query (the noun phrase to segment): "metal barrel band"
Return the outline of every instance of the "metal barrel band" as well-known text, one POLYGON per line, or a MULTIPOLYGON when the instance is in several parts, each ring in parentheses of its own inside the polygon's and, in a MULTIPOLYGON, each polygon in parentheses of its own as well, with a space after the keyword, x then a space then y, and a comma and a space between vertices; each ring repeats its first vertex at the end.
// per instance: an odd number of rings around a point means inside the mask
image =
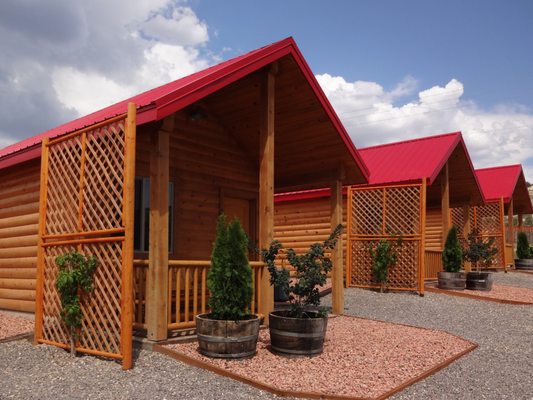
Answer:
POLYGON ((198 338, 209 342, 218 343, 236 343, 245 342, 257 339, 257 335, 253 335, 238 337, 219 337, 208 335, 201 334, 197 334, 198 338))
POLYGON ((322 352, 323 351, 323 347, 321 346, 320 348, 309 350, 293 350, 282 348, 277 347, 271 344, 271 349, 275 351, 275 352, 282 353, 298 355, 304 355, 317 354, 322 352))
POLYGON ((216 353, 204 350, 200 350, 200 353, 207 356, 215 358, 242 358, 254 355, 256 353, 255 349, 251 351, 232 354, 224 354, 216 353))
POLYGON ((320 338, 324 336, 324 332, 323 331, 310 333, 303 333, 291 332, 270 328, 270 332, 278 335, 283 336, 301 338, 320 338))

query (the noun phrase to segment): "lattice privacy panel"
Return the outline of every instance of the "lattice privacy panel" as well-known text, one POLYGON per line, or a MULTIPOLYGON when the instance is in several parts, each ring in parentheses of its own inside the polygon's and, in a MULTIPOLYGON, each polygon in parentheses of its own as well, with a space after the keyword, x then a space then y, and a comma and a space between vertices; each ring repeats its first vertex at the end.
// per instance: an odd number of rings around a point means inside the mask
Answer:
POLYGON ((98 263, 94 278, 94 290, 89 296, 82 296, 83 323, 76 346, 78 351, 121 359, 125 368, 131 367, 131 341, 132 329, 131 316, 133 309, 131 291, 132 253, 124 254, 134 234, 127 220, 127 204, 133 204, 133 189, 125 190, 127 182, 131 179, 129 188, 133 188, 133 176, 126 175, 126 165, 135 162, 134 155, 135 129, 127 133, 128 119, 134 118, 133 109, 128 116, 124 115, 64 137, 43 143, 43 153, 41 184, 40 236, 36 319, 36 338, 38 342, 67 347, 70 342, 67 328, 60 319, 61 302, 55 286, 58 270, 55 260, 58 255, 74 251, 97 257, 98 263))
POLYGON ((462 244, 466 246, 468 242, 464 239, 473 229, 478 228, 479 236, 488 240, 494 237, 494 245, 498 251, 493 261, 492 267, 501 268, 505 266, 504 257, 504 251, 505 247, 504 240, 504 225, 502 220, 503 210, 503 202, 493 202, 480 206, 471 207, 468 212, 468 216, 469 228, 466 222, 466 217, 464 208, 451 208, 452 222, 458 229, 462 244))
POLYGON ((423 235, 423 221, 425 213, 425 205, 423 193, 426 185, 420 184, 392 186, 374 188, 351 188, 348 192, 349 206, 348 237, 349 245, 347 266, 348 270, 348 281, 350 286, 361 287, 379 287, 373 277, 372 270, 373 263, 370 251, 382 239, 397 241, 399 236, 403 238, 401 246, 397 247, 398 263, 389 270, 388 287, 393 289, 408 290, 423 290, 421 276, 423 269, 422 245, 423 235))

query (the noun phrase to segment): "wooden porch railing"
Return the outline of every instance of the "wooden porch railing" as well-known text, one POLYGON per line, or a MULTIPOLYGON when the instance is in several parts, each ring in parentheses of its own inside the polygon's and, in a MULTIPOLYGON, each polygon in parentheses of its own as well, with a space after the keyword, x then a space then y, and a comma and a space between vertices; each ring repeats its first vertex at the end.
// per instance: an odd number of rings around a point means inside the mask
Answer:
POLYGON ((433 280, 438 278, 438 272, 443 271, 442 256, 442 251, 438 250, 425 250, 425 280, 433 280))
MULTIPOLYGON (((202 313, 209 312, 207 305, 209 297, 207 286, 207 273, 210 266, 210 261, 196 260, 169 260, 168 275, 168 284, 167 307, 168 311, 167 324, 169 330, 173 330, 191 328, 195 326, 195 315, 202 313)), ((146 328, 145 319, 148 260, 134 260, 134 285, 135 291, 134 328, 146 328)), ((263 262, 250 261, 253 273, 254 291, 250 312, 260 314, 262 309, 260 301, 261 297, 261 278, 263 273, 268 273, 263 262)))

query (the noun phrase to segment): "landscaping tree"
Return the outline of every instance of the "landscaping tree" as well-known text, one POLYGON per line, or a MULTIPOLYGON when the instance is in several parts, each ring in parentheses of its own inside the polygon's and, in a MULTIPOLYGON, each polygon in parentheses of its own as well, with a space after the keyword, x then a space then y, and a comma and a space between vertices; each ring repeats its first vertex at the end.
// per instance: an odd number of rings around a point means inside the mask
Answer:
POLYGON ((83 314, 81 308, 81 301, 80 297, 87 295, 93 291, 94 287, 93 277, 98 264, 95 256, 86 256, 79 253, 73 252, 56 257, 56 263, 59 267, 59 272, 56 281, 56 287, 58 291, 62 308, 60 314, 63 321, 70 331, 70 349, 73 356, 76 354, 75 345, 76 340, 79 336, 79 331, 82 325, 83 314))
POLYGON ((207 279, 207 285, 211 295, 209 302, 212 318, 222 320, 241 320, 248 317, 253 293, 253 273, 249 263, 247 253, 248 239, 239 221, 235 220, 228 224, 225 215, 221 214, 218 220, 216 231, 216 237, 211 258, 211 266, 207 279))
POLYGON ((468 247, 463 250, 463 256, 466 260, 471 262, 478 272, 481 268, 481 264, 488 267, 499 250, 494 246, 495 238, 491 237, 487 239, 482 238, 477 228, 471 231, 468 235, 468 247))
POLYGON ((446 240, 444 249, 442 253, 442 259, 445 272, 459 272, 462 266, 463 256, 462 249, 459 241, 457 235, 457 230, 454 224, 449 231, 446 240))
POLYGON ((517 257, 520 259, 526 259, 531 257, 530 248, 528 241, 527 235, 523 232, 519 232, 517 238, 517 257))
POLYGON ((385 239, 381 239, 377 244, 375 248, 370 248, 369 251, 373 261, 373 267, 372 271, 375 279, 380 285, 380 292, 383 293, 387 284, 390 267, 396 264, 397 260, 397 247, 401 246, 402 242, 401 237, 395 242, 385 239))

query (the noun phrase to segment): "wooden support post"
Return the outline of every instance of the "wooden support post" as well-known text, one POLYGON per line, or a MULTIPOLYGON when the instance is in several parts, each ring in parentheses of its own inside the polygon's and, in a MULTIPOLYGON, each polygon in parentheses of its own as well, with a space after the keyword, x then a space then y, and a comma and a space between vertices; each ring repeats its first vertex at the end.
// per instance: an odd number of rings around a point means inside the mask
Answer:
MULTIPOLYGON (((463 205, 463 237, 466 241, 467 239, 471 229, 470 222, 470 213, 471 209, 469 205, 465 205, 464 207, 463 205)), ((471 270, 471 263, 467 261, 465 261, 464 266, 464 268, 466 272, 470 272, 471 270)))
MULTIPOLYGON (((333 268, 332 275, 332 310, 334 314, 342 315, 344 312, 344 295, 343 274, 344 270, 343 259, 343 246, 342 235, 332 253, 333 268)), ((342 187, 342 181, 337 179, 331 186, 331 227, 333 231, 338 225, 343 223, 343 217, 342 206, 343 202, 342 187)))
POLYGON ((132 354, 133 350, 132 336, 133 324, 133 268, 134 246, 134 214, 135 180, 136 148, 136 105, 133 103, 129 103, 125 129, 125 157, 124 180, 123 221, 125 233, 123 249, 122 293, 121 340, 121 348, 123 355, 122 365, 124 370, 132 368, 133 362, 133 358, 132 354))
POLYGON ((169 226, 168 203, 169 163, 169 137, 174 128, 174 118, 172 114, 165 119, 159 131, 153 136, 150 151, 150 222, 149 245, 149 259, 146 319, 148 340, 158 341, 167 339, 168 323, 167 319, 168 271, 168 230, 169 226))
POLYGON ((521 227, 523 226, 523 214, 519 213, 518 216, 518 226, 521 227))
POLYGON ((419 210, 420 216, 420 234, 419 257, 419 269, 418 273, 419 279, 419 295, 424 297, 425 283, 425 253, 426 225, 427 196, 427 182, 426 178, 423 178, 421 187, 420 206, 419 210))
MULTIPOLYGON (((513 261, 514 259, 514 228, 513 224, 514 210, 514 205, 512 197, 509 204, 508 213, 508 232, 509 234, 508 241, 511 246, 513 257, 513 261)), ((505 232, 503 232, 503 237, 505 238, 505 232)), ((505 250, 505 239, 504 241, 504 247, 503 247, 505 250)))
POLYGON ((444 250, 444 247, 448 232, 450 228, 450 213, 449 190, 449 181, 448 164, 447 162, 443 168, 443 172, 441 182, 441 201, 442 223, 442 247, 444 250))
MULTIPOLYGON (((274 223, 274 142, 275 70, 271 69, 266 73, 261 82, 260 105, 259 138, 259 205, 258 209, 259 213, 259 235, 258 240, 259 244, 259 248, 267 248, 273 239, 274 223)), ((263 273, 261 277, 261 297, 259 313, 264 314, 264 322, 267 326, 269 322, 269 314, 274 308, 274 302, 273 289, 270 285, 269 273, 263 273)))

